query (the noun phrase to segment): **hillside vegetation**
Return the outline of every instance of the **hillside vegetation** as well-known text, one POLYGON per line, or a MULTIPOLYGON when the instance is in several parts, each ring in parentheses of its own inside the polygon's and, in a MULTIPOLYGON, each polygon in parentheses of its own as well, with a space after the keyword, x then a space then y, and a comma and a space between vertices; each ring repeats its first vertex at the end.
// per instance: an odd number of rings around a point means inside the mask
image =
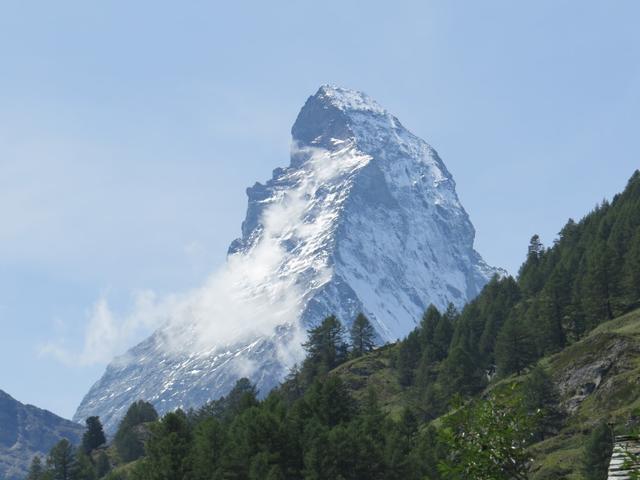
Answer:
POLYGON ((619 431, 635 430, 640 398, 640 196, 640 173, 635 171, 624 192, 603 203, 579 222, 569 220, 550 249, 543 246, 537 236, 533 236, 517 278, 496 276, 460 313, 451 306, 445 313, 429 306, 415 331, 396 344, 371 351, 371 326, 360 316, 347 344, 340 322, 332 316, 309 332, 306 361, 277 389, 260 402, 251 383, 242 379, 228 396, 190 412, 174 411, 155 421, 125 424, 127 438, 144 445, 144 454, 126 455, 121 445, 109 456, 110 478, 147 479, 417 479, 583 479, 596 480, 602 477, 612 433, 608 421, 619 431))

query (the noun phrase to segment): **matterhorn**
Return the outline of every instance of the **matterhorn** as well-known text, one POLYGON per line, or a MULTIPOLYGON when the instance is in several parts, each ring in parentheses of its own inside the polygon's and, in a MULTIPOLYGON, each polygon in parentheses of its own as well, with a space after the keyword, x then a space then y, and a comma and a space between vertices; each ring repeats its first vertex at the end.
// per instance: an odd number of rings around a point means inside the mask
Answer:
POLYGON ((240 377, 250 377, 263 396, 286 376, 292 366, 301 360, 305 331, 333 313, 348 327, 360 311, 373 323, 380 344, 402 338, 416 326, 429 303, 444 310, 450 302, 459 307, 475 297, 498 269, 488 266, 474 249, 475 230, 456 193, 455 182, 434 148, 407 130, 392 114, 362 92, 325 85, 306 101, 293 126, 289 167, 275 169, 271 180, 247 188, 248 208, 241 235, 229 248, 227 265, 202 287, 163 309, 163 324, 150 337, 113 361, 81 402, 74 418, 78 420, 98 414, 109 431, 113 431, 131 403, 139 399, 151 401, 161 413, 178 408, 192 408, 226 394, 240 377))

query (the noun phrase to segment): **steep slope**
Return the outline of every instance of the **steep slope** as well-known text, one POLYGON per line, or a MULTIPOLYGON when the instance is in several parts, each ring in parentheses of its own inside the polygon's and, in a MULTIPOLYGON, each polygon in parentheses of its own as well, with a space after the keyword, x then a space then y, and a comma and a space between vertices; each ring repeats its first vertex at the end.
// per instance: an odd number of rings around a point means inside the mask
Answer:
POLYGON ((248 190, 249 208, 242 230, 244 235, 231 246, 230 253, 244 255, 260 247, 265 230, 290 252, 282 269, 283 273, 298 276, 304 289, 310 290, 308 279, 317 279, 327 269, 328 277, 308 294, 303 316, 306 324, 313 324, 331 312, 347 322, 361 311, 371 317, 382 340, 394 340, 407 334, 430 302, 443 310, 450 301, 461 307, 469 299, 476 296, 495 270, 487 266, 473 249, 474 229, 457 197, 454 180, 434 149, 404 128, 397 119, 364 94, 325 85, 307 101, 292 129, 293 142, 291 167, 277 171, 266 185, 257 184, 248 190), (276 230, 264 225, 272 206, 284 200, 297 204, 298 221, 285 224, 276 230))
POLYGON ((167 324, 124 356, 115 360, 86 396, 76 413, 77 420, 96 413, 111 432, 129 404, 141 397, 154 403, 161 413, 177 407, 196 406, 227 392, 238 376, 250 376, 264 393, 277 384, 300 357, 301 331, 332 313, 348 324, 361 310, 373 321, 380 342, 395 340, 410 332, 430 302, 443 309, 450 301, 460 306, 476 295, 497 270, 487 266, 473 248, 475 231, 457 197, 454 180, 433 148, 404 128, 397 119, 363 93, 324 85, 305 103, 294 125, 290 167, 276 169, 268 182, 248 188, 249 205, 241 237, 230 246, 227 268, 168 315, 167 324), (226 312, 219 309, 220 301, 226 304, 226 312), (223 290, 222 299, 211 294, 223 290))
POLYGON ((32 457, 37 454, 45 456, 53 445, 63 438, 67 438, 75 444, 79 443, 83 430, 81 425, 59 417, 48 411, 29 405, 25 405, 14 399, 6 393, 0 390, 0 478, 7 480, 15 480, 24 478, 32 457))
MULTIPOLYGON (((600 422, 609 422, 622 433, 631 422, 638 428, 640 408, 640 309, 630 313, 601 325, 583 339, 555 354, 541 359, 540 364, 549 372, 560 395, 560 406, 567 416, 563 426, 556 434, 530 447, 533 460, 531 467, 531 479, 536 480, 583 479, 580 470, 584 444, 589 431, 600 422)), ((405 406, 420 411, 425 402, 417 396, 414 388, 403 388, 398 381, 398 373, 391 365, 391 360, 397 353, 398 345, 392 345, 346 363, 331 372, 345 382, 354 398, 364 401, 370 389, 374 390, 384 410, 396 418, 405 406)), ((522 382, 526 375, 512 376, 489 386, 488 390, 522 382)))

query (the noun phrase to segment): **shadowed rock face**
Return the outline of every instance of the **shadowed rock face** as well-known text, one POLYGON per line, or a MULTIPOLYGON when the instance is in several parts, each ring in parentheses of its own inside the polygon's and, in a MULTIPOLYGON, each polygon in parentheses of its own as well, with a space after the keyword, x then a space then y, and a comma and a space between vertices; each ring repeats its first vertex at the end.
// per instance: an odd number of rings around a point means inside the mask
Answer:
POLYGON ((51 447, 61 439, 66 438, 74 444, 78 444, 84 429, 81 425, 59 417, 52 413, 30 405, 24 405, 0 390, 0 478, 7 480, 15 480, 24 478, 32 458, 36 455, 46 456, 51 447))
POLYGON ((272 179, 247 189, 248 207, 240 238, 229 247, 229 263, 240 258, 250 258, 270 241, 281 257, 253 286, 256 292, 269 289, 273 282, 284 282, 299 294, 295 319, 268 335, 250 336, 229 346, 212 343, 205 356, 186 351, 168 353, 163 346, 172 333, 165 327, 110 365, 79 406, 75 419, 99 414, 111 432, 130 403, 140 398, 153 402, 161 413, 174 408, 196 406, 226 393, 241 373, 251 377, 263 394, 278 383, 298 356, 283 357, 277 351, 288 342, 300 341, 293 333, 297 328, 307 328, 333 313, 347 325, 362 311, 371 319, 381 343, 403 337, 414 328, 430 302, 443 310, 450 301, 459 307, 475 296, 497 270, 486 265, 473 247, 475 231, 455 192, 455 181, 434 149, 404 128, 397 119, 363 93, 325 85, 306 101, 293 127, 290 166, 274 170, 272 179), (253 369, 240 368, 248 359, 253 369))

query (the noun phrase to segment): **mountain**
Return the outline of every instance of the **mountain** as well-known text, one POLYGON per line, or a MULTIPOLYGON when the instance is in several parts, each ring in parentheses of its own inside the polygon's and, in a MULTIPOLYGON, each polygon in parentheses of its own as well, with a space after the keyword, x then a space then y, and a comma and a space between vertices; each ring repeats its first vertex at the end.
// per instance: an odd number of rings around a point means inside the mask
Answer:
POLYGON ((275 169, 271 180, 248 189, 248 212, 242 226, 242 237, 232 242, 224 272, 214 275, 205 286, 180 301, 165 313, 167 322, 146 340, 112 362, 81 403, 74 418, 80 420, 90 415, 100 415, 107 430, 112 432, 128 406, 140 397, 152 402, 161 413, 179 407, 198 406, 229 391, 238 376, 250 376, 263 394, 278 384, 292 365, 302 359, 301 343, 305 329, 333 313, 347 325, 362 311, 373 323, 380 343, 401 338, 414 328, 429 303, 443 310, 450 301, 459 307, 477 295, 497 270, 487 265, 473 247, 475 231, 456 194, 454 180, 435 150, 403 127, 396 118, 363 93, 325 85, 306 101, 293 126, 290 167, 275 169))
MULTIPOLYGON (((599 205, 579 221, 569 220, 548 249, 534 235, 518 277, 495 277, 459 312, 429 308, 419 326, 404 339, 358 356, 343 357, 336 367, 342 342, 327 329, 309 337, 313 346, 302 367, 260 402, 246 382, 239 382, 225 399, 209 403, 190 416, 172 411, 156 422, 159 435, 148 441, 151 454, 137 462, 137 472, 125 463, 115 467, 127 480, 138 480, 153 471, 179 479, 186 472, 201 472, 199 478, 232 476, 246 478, 434 479, 471 478, 551 480, 606 479, 610 459, 620 467, 620 452, 613 449, 615 438, 638 439, 640 430, 640 171, 634 172, 624 191, 599 205), (172 458, 187 458, 187 462, 171 462, 172 458)), ((333 328, 331 318, 320 327, 333 328)))
POLYGON ((7 480, 15 480, 24 478, 31 460, 36 454, 46 456, 52 446, 61 439, 66 438, 77 445, 80 441, 84 428, 80 425, 57 416, 49 411, 43 410, 31 405, 23 405, 0 389, 0 478, 7 480))

